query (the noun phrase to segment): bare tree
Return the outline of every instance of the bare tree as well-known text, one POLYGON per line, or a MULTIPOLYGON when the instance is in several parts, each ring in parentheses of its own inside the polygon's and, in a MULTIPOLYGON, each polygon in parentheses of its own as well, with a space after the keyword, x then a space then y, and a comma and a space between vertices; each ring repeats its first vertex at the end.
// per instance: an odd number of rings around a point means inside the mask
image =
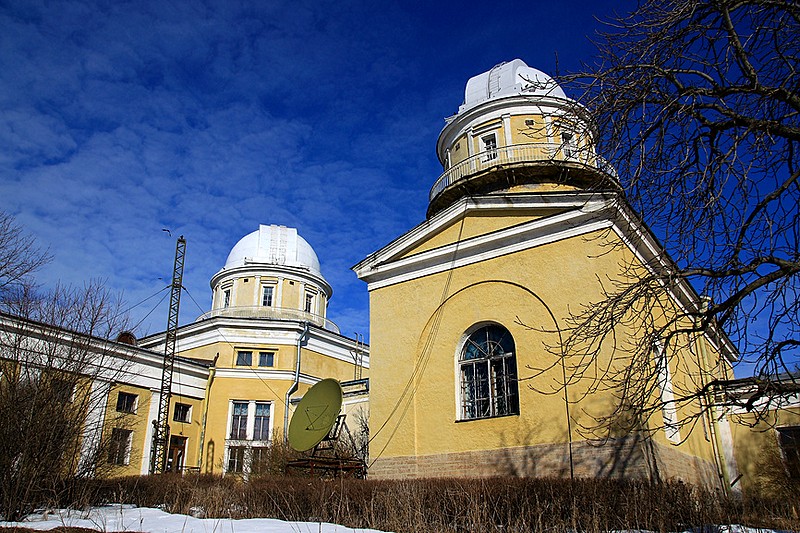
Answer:
POLYGON ((119 301, 113 298, 100 282, 93 282, 79 288, 58 286, 48 291, 38 290, 29 274, 46 260, 31 238, 25 236, 9 217, 3 215, 0 219, 0 245, 10 246, 10 250, 1 249, 3 279, 0 318, 0 514, 7 520, 18 520, 35 507, 56 499, 69 480, 93 474, 107 462, 100 439, 109 386, 126 370, 125 360, 109 339, 124 328, 125 322, 119 312, 119 301))
POLYGON ((0 210, 0 300, 4 299, 9 291, 32 283, 32 274, 51 260, 49 254, 38 246, 34 238, 25 232, 22 227, 18 225, 12 216, 0 210))
POLYGON ((696 373, 668 398, 663 394, 664 366, 685 364, 671 357, 682 350, 705 358, 696 342, 698 332, 722 347, 727 339, 717 333, 723 329, 750 372, 766 382, 795 369, 800 357, 800 319, 798 235, 800 231, 800 3, 793 0, 676 0, 644 2, 634 13, 614 20, 598 40, 599 56, 596 63, 563 80, 584 90, 581 102, 596 120, 598 149, 617 168, 625 198, 624 203, 643 215, 663 246, 653 259, 621 265, 618 275, 601 278, 603 298, 572 312, 563 346, 567 385, 587 376, 596 381, 593 390, 606 389, 617 395, 618 408, 600 421, 607 426, 627 418, 624 429, 633 429, 666 407, 694 409, 696 423, 703 410, 702 401, 721 379, 696 373), (692 306, 664 305, 680 286, 691 286, 698 296, 692 306), (613 352, 615 361, 604 363, 597 357, 604 349, 613 352))

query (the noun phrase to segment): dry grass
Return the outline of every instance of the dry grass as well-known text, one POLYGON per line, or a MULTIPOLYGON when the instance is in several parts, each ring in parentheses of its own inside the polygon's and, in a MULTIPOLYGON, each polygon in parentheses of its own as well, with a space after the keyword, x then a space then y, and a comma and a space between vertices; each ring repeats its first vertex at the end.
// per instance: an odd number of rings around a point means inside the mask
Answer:
POLYGON ((785 501, 732 500, 713 492, 678 483, 652 484, 644 481, 598 480, 527 479, 515 478, 414 480, 410 481, 376 481, 349 479, 324 479, 278 476, 243 482, 230 477, 161 475, 149 477, 133 477, 94 482, 90 491, 85 486, 74 494, 83 496, 57 504, 87 505, 115 502, 133 503, 139 506, 160 507, 168 511, 210 517, 239 518, 268 517, 289 520, 338 523, 348 526, 400 532, 442 532, 605 531, 625 529, 646 529, 654 531, 673 531, 713 524, 738 524, 795 530, 800 529, 800 521, 791 518, 791 509, 785 501))

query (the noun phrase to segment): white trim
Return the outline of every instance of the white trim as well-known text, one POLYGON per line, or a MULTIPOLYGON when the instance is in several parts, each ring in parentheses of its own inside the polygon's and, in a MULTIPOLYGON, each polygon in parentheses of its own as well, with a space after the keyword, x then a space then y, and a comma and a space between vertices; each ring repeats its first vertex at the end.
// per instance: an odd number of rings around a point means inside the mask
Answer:
MULTIPOLYGON (((236 368, 217 368, 215 375, 215 379, 221 379, 226 378, 241 379, 275 380, 292 382, 294 378, 294 372, 286 370, 276 370, 269 367, 261 367, 265 369, 262 370, 257 367, 240 367, 236 368)), ((312 385, 316 383, 319 379, 312 376, 300 373, 300 383, 312 385)))
POLYGON ((84 421, 81 440, 80 465, 80 471, 89 470, 93 473, 96 455, 100 450, 111 388, 111 383, 100 379, 94 379, 89 390, 89 408, 84 421))
MULTIPOLYGON (((369 291, 541 245, 610 227, 651 273, 654 266, 674 271, 674 266, 660 245, 628 207, 615 193, 526 193, 463 198, 352 267, 359 278, 367 282, 369 291), (472 211, 489 210, 530 210, 564 208, 564 213, 553 215, 409 256, 404 255, 442 229, 455 223, 472 211)), ((700 299, 687 280, 679 280, 676 287, 669 287, 662 282, 664 288, 682 312, 699 309, 700 299)), ((705 336, 713 348, 732 361, 736 360, 735 349, 723 333, 719 337, 725 345, 720 347, 710 335, 705 336)))
POLYGON ((148 474, 150 465, 154 425, 153 422, 157 420, 160 400, 160 390, 151 389, 151 398, 146 423, 145 434, 145 438, 142 455, 142 461, 140 467, 140 471, 142 475, 148 474))
POLYGON ((611 220, 596 220, 597 216, 579 211, 571 211, 565 213, 525 223, 488 234, 468 239, 377 266, 367 276, 359 272, 359 277, 368 281, 369 291, 475 263, 484 261, 561 240, 612 227, 611 220), (376 281, 369 281, 370 277, 376 281))

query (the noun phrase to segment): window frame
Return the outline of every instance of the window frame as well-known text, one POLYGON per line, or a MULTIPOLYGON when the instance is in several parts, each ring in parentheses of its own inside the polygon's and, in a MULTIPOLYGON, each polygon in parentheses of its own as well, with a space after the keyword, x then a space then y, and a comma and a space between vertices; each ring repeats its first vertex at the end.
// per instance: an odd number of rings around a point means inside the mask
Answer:
POLYGON ((127 414, 136 414, 138 410, 138 394, 131 393, 126 391, 118 391, 116 406, 116 412, 127 414), (125 401, 123 402, 123 398, 128 398, 133 400, 131 402, 125 401), (126 407, 130 403, 130 407, 126 409, 126 407))
POLYGON ((469 421, 520 415, 520 409, 516 344, 510 331, 502 325, 492 322, 478 324, 470 328, 463 336, 456 353, 456 422, 469 421), (487 334, 486 343, 496 340, 488 337, 490 327, 500 333, 495 346, 504 349, 502 353, 489 353, 482 349, 476 341, 483 332, 487 334), (470 345, 488 355, 485 357, 465 357, 470 345), (482 387, 475 376, 479 368, 485 368, 486 386, 482 387), (506 335, 510 344, 510 352, 500 346, 506 335), (498 366, 502 367, 501 384, 494 378, 498 366), (481 387, 486 396, 478 397, 478 387, 481 387), (479 404, 481 400, 487 404, 483 409, 479 404), (468 369, 472 369, 471 373, 472 377, 467 377, 470 373, 468 369), (499 394, 502 388, 503 394, 499 394))
POLYGON ((577 151, 577 141, 576 136, 573 132, 569 131, 563 131, 560 133, 561 141, 561 147, 565 158, 571 159, 576 157, 577 151))
POLYGON ((191 404, 188 404, 180 402, 175 402, 173 409, 173 421, 180 423, 191 423, 191 414, 192 408, 191 404), (178 411, 179 405, 181 408, 185 407, 185 417, 181 418, 178 418, 178 411))
POLYGON ((231 403, 231 409, 229 419, 229 428, 227 436, 228 440, 234 440, 238 441, 243 440, 248 440, 249 406, 249 401, 243 401, 233 400, 231 403), (244 412, 237 412, 237 407, 244 407, 244 412))
POLYGON ((272 402, 266 401, 257 401, 254 403, 253 414, 253 432, 251 441, 270 441, 272 424, 272 402), (267 411, 266 415, 259 415, 258 407, 266 407, 267 411))
POLYGON ((253 367, 253 350, 236 349, 236 356, 234 362, 234 366, 239 367, 253 367), (246 363, 241 361, 247 361, 246 363), (247 357, 243 356, 247 355, 247 357))
POLYGON ((226 463, 225 473, 238 474, 242 474, 246 473, 246 468, 248 461, 248 446, 235 445, 237 446, 228 446, 226 449, 227 458, 226 463))
POLYGON ((304 312, 311 314, 314 314, 315 300, 316 294, 312 292, 308 291, 305 294, 304 312))
POLYGON ((800 426, 783 426, 775 428, 777 440, 786 473, 789 478, 795 480, 800 479, 800 426))
POLYGON ((496 131, 479 136, 479 139, 482 144, 481 151, 484 155, 483 160, 485 162, 494 160, 498 158, 498 140, 496 131))
POLYGON ((261 302, 261 307, 274 307, 275 290, 275 286, 271 284, 262 285, 261 302), (269 303, 266 303, 267 299, 267 295, 269 295, 269 303))
POLYGON ((108 462, 113 465, 120 466, 126 466, 130 464, 130 459, 132 443, 133 430, 122 428, 112 428, 112 432, 110 438, 108 453, 108 462))
POLYGON ((264 350, 258 352, 258 362, 257 366, 260 368, 271 368, 275 366, 275 360, 276 352, 272 350, 264 350), (266 358, 266 364, 261 364, 266 358))

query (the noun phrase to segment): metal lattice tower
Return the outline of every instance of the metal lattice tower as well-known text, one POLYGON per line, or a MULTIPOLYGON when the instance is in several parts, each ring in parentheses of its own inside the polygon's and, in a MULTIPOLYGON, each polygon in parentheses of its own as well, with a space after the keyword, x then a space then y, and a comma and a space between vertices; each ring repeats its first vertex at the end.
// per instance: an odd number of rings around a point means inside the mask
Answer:
POLYGON ((172 383, 178 324, 178 320, 186 244, 184 237, 180 236, 177 241, 172 280, 170 304, 166 333, 158 416, 154 426, 152 454, 150 468, 151 473, 162 473, 165 467, 168 449, 169 429, 168 425, 172 383))

